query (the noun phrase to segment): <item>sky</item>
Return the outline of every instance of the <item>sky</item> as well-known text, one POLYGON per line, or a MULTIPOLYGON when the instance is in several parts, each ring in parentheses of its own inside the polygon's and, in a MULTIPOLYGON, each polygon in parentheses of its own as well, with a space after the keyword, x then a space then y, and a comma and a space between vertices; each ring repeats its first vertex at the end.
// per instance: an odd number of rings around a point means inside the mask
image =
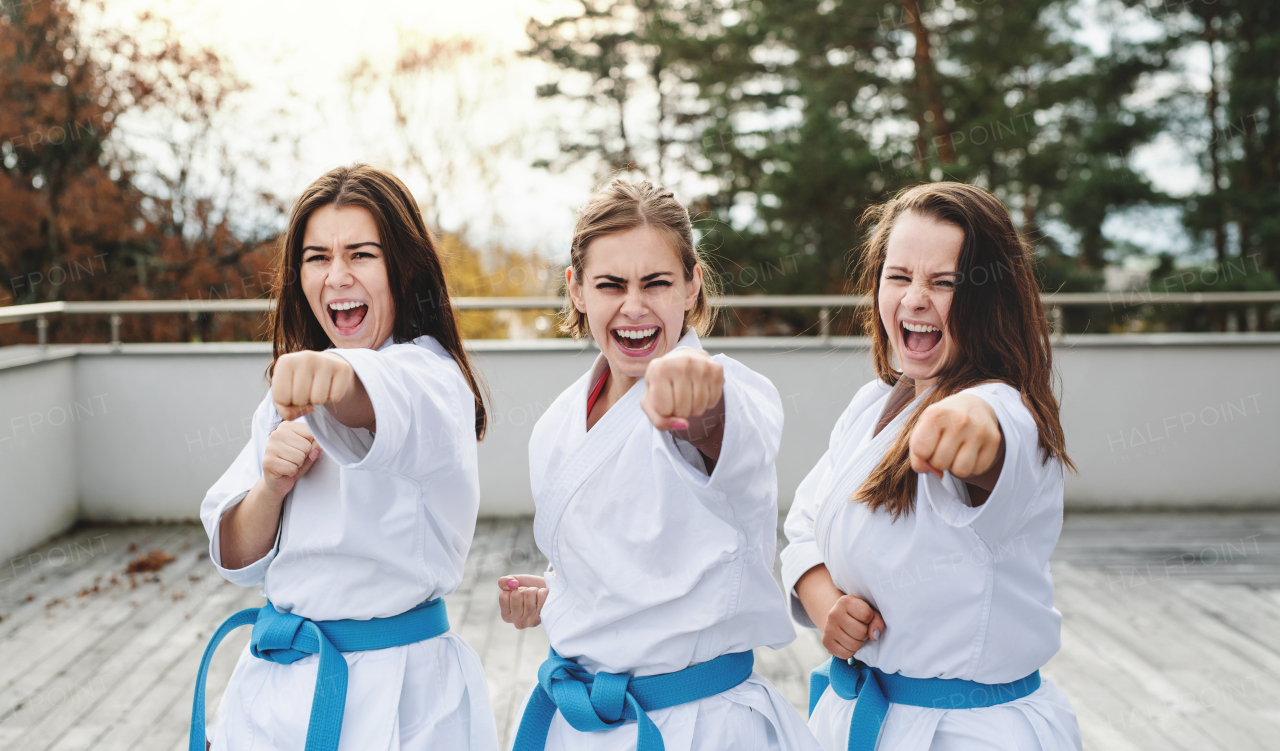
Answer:
MULTIPOLYGON (((112 0, 106 22, 129 25, 140 11, 148 10, 171 21, 186 43, 217 48, 251 86, 225 128, 232 145, 249 150, 276 150, 266 171, 254 171, 249 181, 280 196, 293 197, 318 176, 334 166, 363 161, 391 168, 402 176, 420 199, 432 200, 441 227, 464 232, 477 245, 495 244, 561 259, 567 252, 576 208, 588 195, 596 177, 587 164, 559 175, 532 167, 533 158, 554 153, 556 129, 574 127, 566 111, 534 96, 536 85, 552 79, 546 65, 517 55, 527 44, 524 27, 529 17, 549 18, 574 5, 566 0, 365 0, 359 4, 322 0, 112 0), (390 105, 376 97, 353 100, 344 79, 364 59, 376 69, 389 67, 403 39, 466 37, 479 41, 485 51, 455 76, 445 76, 415 97, 414 146, 444 140, 486 157, 487 176, 477 180, 471 165, 432 161, 432 176, 457 172, 433 192, 419 171, 404 167, 404 146, 389 127, 390 105), (296 141, 296 149, 283 150, 266 144, 272 133, 296 141), (468 107, 466 118, 453 116, 460 102, 468 107), (481 64, 480 60, 501 59, 501 66, 481 64)), ((1166 138, 1133 154, 1133 161, 1159 188, 1176 195, 1188 193, 1203 176, 1183 145, 1166 138)), ((1109 237, 1131 241, 1152 250, 1185 250, 1186 238, 1177 227, 1176 212, 1147 211, 1112 218, 1104 228, 1109 237)), ((1087 0, 1076 8, 1080 40, 1101 51, 1112 28, 1124 28, 1133 39, 1146 33, 1139 19, 1109 16, 1097 10, 1098 0, 1087 0)), ((1186 62, 1193 85, 1203 84, 1208 62, 1192 55, 1186 62)), ((1155 98, 1161 88, 1181 81, 1156 81, 1147 94, 1155 98)))
MULTIPOLYGON (((428 97, 419 103, 424 143, 442 131, 492 155, 491 184, 481 185, 464 174, 452 180, 436 208, 445 229, 466 229, 469 238, 480 244, 499 243, 515 249, 557 255, 566 253, 576 207, 588 197, 595 176, 584 168, 560 175, 530 167, 535 155, 553 148, 551 122, 557 114, 533 92, 548 74, 543 64, 513 54, 526 46, 525 24, 530 15, 551 16, 558 5, 552 0, 469 0, 463 3, 434 0, 365 0, 359 3, 317 0, 113 0, 105 22, 128 25, 145 9, 171 21, 185 43, 217 49, 251 87, 240 99, 234 127, 227 129, 234 146, 261 149, 269 136, 277 134, 297 139, 297 148, 282 150, 265 174, 256 173, 250 178, 280 196, 296 196, 308 183, 335 166, 364 161, 396 170, 420 199, 432 193, 413 170, 400 170, 402 149, 386 126, 390 105, 376 97, 353 104, 344 78, 365 58, 379 69, 390 65, 402 38, 472 37, 484 46, 484 57, 506 60, 497 71, 476 62, 453 84, 444 84, 439 111, 455 110, 460 97, 478 109, 465 124, 442 119, 428 97)), ((135 131, 145 139, 147 124, 135 124, 135 131)))

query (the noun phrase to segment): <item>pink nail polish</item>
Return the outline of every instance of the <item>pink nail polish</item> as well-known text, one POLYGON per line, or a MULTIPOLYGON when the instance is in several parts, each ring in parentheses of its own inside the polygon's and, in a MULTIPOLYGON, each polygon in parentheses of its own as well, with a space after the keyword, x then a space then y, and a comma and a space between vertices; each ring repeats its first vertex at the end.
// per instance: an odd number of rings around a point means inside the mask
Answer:
POLYGON ((673 419, 671 422, 672 428, 676 430, 687 430, 689 426, 687 421, 680 419, 673 419))

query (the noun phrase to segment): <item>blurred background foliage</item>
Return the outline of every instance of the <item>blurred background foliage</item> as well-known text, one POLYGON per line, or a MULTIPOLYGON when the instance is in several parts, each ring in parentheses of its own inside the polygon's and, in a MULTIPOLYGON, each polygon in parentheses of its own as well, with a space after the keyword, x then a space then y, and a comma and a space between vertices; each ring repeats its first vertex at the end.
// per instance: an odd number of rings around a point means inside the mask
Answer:
MULTIPOLYGON (((550 148, 533 161, 538 169, 561 171, 588 164, 597 178, 630 171, 682 188, 726 294, 842 294, 858 262, 859 217, 867 207, 924 180, 961 180, 989 188, 1004 201, 1039 258, 1044 291, 1222 291, 1280 289, 1280 4, 1263 0, 579 0, 561 15, 528 21, 526 57, 543 62, 548 72, 537 93, 562 114, 550 148), (1135 162, 1134 153, 1164 140, 1195 153, 1201 177, 1175 196, 1156 188, 1135 162), (1189 242, 1182 251, 1152 250, 1109 238, 1106 225, 1154 215, 1189 242), (1186 73, 1191 58, 1208 62, 1207 85, 1192 85, 1186 73), (1138 21, 1151 31, 1137 40, 1122 27, 1138 21)), ((279 232, 293 197, 253 193, 246 175, 291 148, 288 136, 264 131, 249 152, 227 146, 238 94, 247 86, 216 50, 186 44, 164 19, 144 14, 129 30, 98 25, 103 0, 40 0, 0 5, 0 305, 76 299, 168 299, 265 296, 279 232), (150 123, 141 139, 127 124, 150 123)), ((485 82, 465 77, 506 65, 473 40, 403 37, 391 68, 357 65, 345 82, 351 102, 387 113, 386 163, 418 180, 424 213, 439 233, 455 294, 481 296, 556 294, 563 260, 470 240, 467 226, 444 226, 436 206, 463 180, 493 186, 503 179, 496 160, 513 145, 479 137, 485 82)), ((1068 331, 1276 330, 1280 325, 1275 307, 1227 309, 1145 304, 1068 311, 1068 331)), ((125 317, 124 337, 131 341, 245 340, 263 337, 257 316, 125 317)), ((470 312, 462 318, 468 337, 556 335, 549 312, 470 312)), ((813 311, 740 311, 722 318, 721 333, 798 333, 814 329, 813 311)), ((58 342, 106 339, 106 321, 55 318, 51 335, 58 342)), ((0 326, 0 344, 34 340, 34 325, 0 326)), ((853 325, 845 310, 835 331, 853 325)))

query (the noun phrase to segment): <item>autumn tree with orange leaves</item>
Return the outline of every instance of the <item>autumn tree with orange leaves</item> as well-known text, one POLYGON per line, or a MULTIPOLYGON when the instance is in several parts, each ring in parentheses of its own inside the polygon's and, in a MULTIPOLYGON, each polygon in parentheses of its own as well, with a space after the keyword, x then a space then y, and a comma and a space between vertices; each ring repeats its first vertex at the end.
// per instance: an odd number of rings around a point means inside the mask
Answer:
MULTIPOLYGON (((264 296, 273 252, 271 221, 248 227, 235 225, 227 200, 239 187, 236 169, 207 169, 215 182, 201 177, 200 161, 230 157, 208 153, 222 112, 245 86, 214 51, 185 47, 165 21, 144 15, 133 30, 94 28, 90 22, 104 9, 101 0, 40 0, 23 3, 0 1, 0 306, 66 300, 167 299, 264 296), (164 128, 165 137, 148 139, 148 148, 165 150, 163 159, 134 152, 126 135, 132 125, 164 128)), ((126 340, 167 341, 261 338, 260 316, 188 316, 126 317, 123 331, 126 340)), ((108 335, 106 320, 65 317, 51 319, 50 338, 62 342, 101 341, 108 335)), ((0 344, 31 342, 36 337, 33 323, 0 326, 0 344)), ((286 208, 275 196, 253 196, 269 216, 286 208)))

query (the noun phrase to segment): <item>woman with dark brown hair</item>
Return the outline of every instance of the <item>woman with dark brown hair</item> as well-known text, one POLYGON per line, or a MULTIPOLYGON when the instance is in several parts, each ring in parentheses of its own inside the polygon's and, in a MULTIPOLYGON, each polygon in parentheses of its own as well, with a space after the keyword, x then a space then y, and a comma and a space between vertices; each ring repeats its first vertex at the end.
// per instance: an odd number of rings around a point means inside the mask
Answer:
POLYGON ((271 388, 253 416, 252 439, 204 499, 200 515, 210 538, 210 557, 222 577, 241 586, 262 588, 267 606, 238 613, 221 625, 207 646, 198 677, 190 740, 192 750, 206 747, 204 683, 211 656, 223 637, 238 626, 253 624, 253 633, 221 701, 218 723, 207 739, 214 749, 497 749, 496 732, 483 671, 476 653, 450 629, 442 598, 460 585, 478 511, 477 443, 487 424, 481 387, 461 341, 436 245, 409 190, 394 176, 370 166, 333 169, 310 186, 295 205, 279 253, 271 324, 274 334, 271 388))
POLYGON ((871 231, 862 260, 861 290, 874 301, 866 321, 878 377, 857 393, 832 432, 828 451, 798 489, 784 528, 790 543, 782 553, 784 584, 797 622, 820 631, 832 659, 813 672, 809 726, 826 751, 881 748, 908 751, 932 749, 1080 749, 1081 741, 1074 713, 1065 695, 1038 672, 1060 647, 1060 625, 1048 563, 1062 524, 1064 467, 1070 467, 1053 390, 1050 334, 1032 271, 1032 258, 1001 202, 982 189, 958 183, 933 183, 904 191, 866 216, 871 231))

